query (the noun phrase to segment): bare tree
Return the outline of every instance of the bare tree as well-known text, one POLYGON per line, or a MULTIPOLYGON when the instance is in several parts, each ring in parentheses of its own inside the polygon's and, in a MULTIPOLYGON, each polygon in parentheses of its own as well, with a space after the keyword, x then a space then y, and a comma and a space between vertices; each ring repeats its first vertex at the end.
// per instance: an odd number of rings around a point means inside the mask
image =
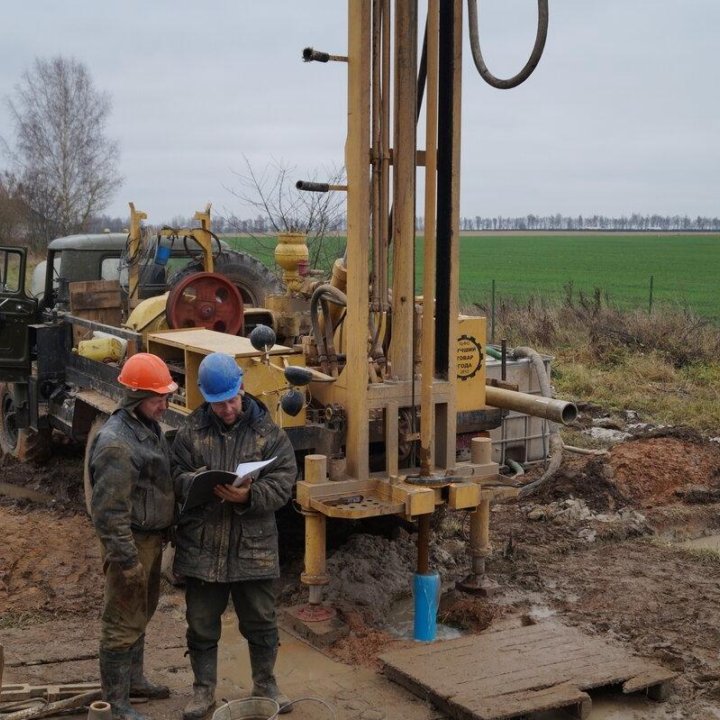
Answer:
POLYGON ((0 239, 3 243, 18 242, 23 239, 27 225, 28 209, 20 195, 19 187, 16 178, 9 172, 0 173, 0 239))
POLYGON ((96 90, 86 66, 77 60, 58 56, 49 60, 37 59, 32 68, 24 73, 7 105, 13 122, 15 135, 13 144, 3 137, 3 145, 15 165, 22 196, 29 209, 33 245, 41 245, 56 236, 83 230, 92 215, 105 208, 122 181, 117 172, 118 144, 106 136, 106 125, 111 106, 110 95, 96 90))
MULTIPOLYGON (((295 186, 297 180, 316 182, 318 172, 309 177, 297 177, 297 169, 274 160, 266 165, 262 172, 258 172, 245 156, 246 173, 236 173, 240 181, 239 190, 228 188, 232 194, 259 214, 252 224, 253 228, 250 232, 262 245, 262 240, 254 235, 268 231, 275 233, 300 232, 308 234, 308 246, 310 250, 310 267, 317 267, 321 264, 329 266, 334 258, 325 257, 326 250, 324 240, 328 234, 342 229, 344 222, 345 193, 332 191, 324 193, 298 191, 295 186)), ((338 186, 344 182, 344 173, 342 169, 333 168, 323 174, 321 182, 338 186)), ((248 232, 248 224, 233 216, 228 219, 228 225, 238 231, 248 232)))

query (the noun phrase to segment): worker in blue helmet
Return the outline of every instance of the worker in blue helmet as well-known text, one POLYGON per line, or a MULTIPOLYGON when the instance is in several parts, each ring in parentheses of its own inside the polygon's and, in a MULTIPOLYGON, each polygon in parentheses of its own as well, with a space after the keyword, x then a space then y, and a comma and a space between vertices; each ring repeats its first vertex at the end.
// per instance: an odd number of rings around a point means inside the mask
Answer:
POLYGON ((181 513, 178 521, 174 572, 186 578, 187 644, 194 676, 193 696, 183 713, 184 720, 198 720, 206 715, 215 704, 218 644, 221 634, 221 618, 231 596, 241 632, 248 641, 253 683, 252 695, 272 698, 280 705, 281 713, 291 711, 290 701, 278 688, 274 672, 278 648, 278 634, 275 605, 274 580, 279 577, 278 534, 274 513, 290 500, 297 473, 293 448, 285 432, 273 422, 266 407, 243 390, 243 372, 233 357, 220 352, 205 356, 199 367, 198 386, 205 402, 190 415, 187 422, 177 433, 172 450, 172 469, 178 501, 183 502, 195 474, 204 469, 234 471, 240 462, 274 459, 256 477, 244 480, 240 486, 215 485, 215 499, 181 513))

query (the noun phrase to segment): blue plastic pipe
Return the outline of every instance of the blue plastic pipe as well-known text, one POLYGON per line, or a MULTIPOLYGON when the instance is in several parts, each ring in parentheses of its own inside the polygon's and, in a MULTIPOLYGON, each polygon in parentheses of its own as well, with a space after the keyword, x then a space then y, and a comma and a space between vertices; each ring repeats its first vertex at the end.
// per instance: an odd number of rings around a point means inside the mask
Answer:
POLYGON ((440 594, 440 578, 437 572, 431 573, 415 573, 413 585, 414 593, 414 637, 415 641, 430 642, 436 640, 437 620, 437 613, 440 594))

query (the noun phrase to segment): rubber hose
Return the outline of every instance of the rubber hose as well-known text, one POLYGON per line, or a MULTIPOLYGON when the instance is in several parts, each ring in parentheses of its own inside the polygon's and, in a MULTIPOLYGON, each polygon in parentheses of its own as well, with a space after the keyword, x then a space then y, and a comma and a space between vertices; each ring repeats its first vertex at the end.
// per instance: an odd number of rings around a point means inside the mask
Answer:
MULTIPOLYGON (((557 423, 549 422, 549 439, 550 461, 546 470, 540 478, 524 486, 519 492, 519 497, 525 497, 538 489, 557 472, 562 462, 563 444, 557 423)), ((552 391, 548 375, 542 357, 534 349, 527 347, 517 347, 510 354, 514 359, 525 357, 531 361, 536 372, 543 397, 552 397, 552 391)))

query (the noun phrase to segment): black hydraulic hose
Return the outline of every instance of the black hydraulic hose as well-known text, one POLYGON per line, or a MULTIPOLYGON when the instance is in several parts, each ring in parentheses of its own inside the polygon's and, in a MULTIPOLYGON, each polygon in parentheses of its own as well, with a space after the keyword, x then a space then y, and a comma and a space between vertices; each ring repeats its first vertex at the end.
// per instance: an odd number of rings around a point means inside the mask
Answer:
POLYGON ((421 111, 423 100, 427 76, 427 52, 428 30, 428 22, 426 18, 421 55, 418 70, 417 89, 416 124, 419 119, 421 111))
POLYGON ((538 64, 542 55, 547 37, 549 17, 548 6, 548 0, 538 0, 538 24, 535 42, 532 52, 526 64, 519 73, 508 79, 501 79, 496 77, 490 72, 485 63, 481 52, 478 34, 477 5, 477 0, 468 0, 468 21, 470 41, 474 62, 482 78, 493 87, 500 89, 511 89, 525 81, 532 73, 538 64))
MULTIPOLYGON (((340 306, 347 306, 347 298, 345 294, 337 288, 329 284, 323 284, 316 288, 311 297, 310 304, 310 317, 313 333, 319 352, 319 359, 324 372, 328 372, 329 368, 328 363, 328 349, 323 332, 321 330, 318 315, 318 305, 323 299, 340 306)), ((325 320, 326 329, 330 322, 330 318, 326 315, 325 320)))

